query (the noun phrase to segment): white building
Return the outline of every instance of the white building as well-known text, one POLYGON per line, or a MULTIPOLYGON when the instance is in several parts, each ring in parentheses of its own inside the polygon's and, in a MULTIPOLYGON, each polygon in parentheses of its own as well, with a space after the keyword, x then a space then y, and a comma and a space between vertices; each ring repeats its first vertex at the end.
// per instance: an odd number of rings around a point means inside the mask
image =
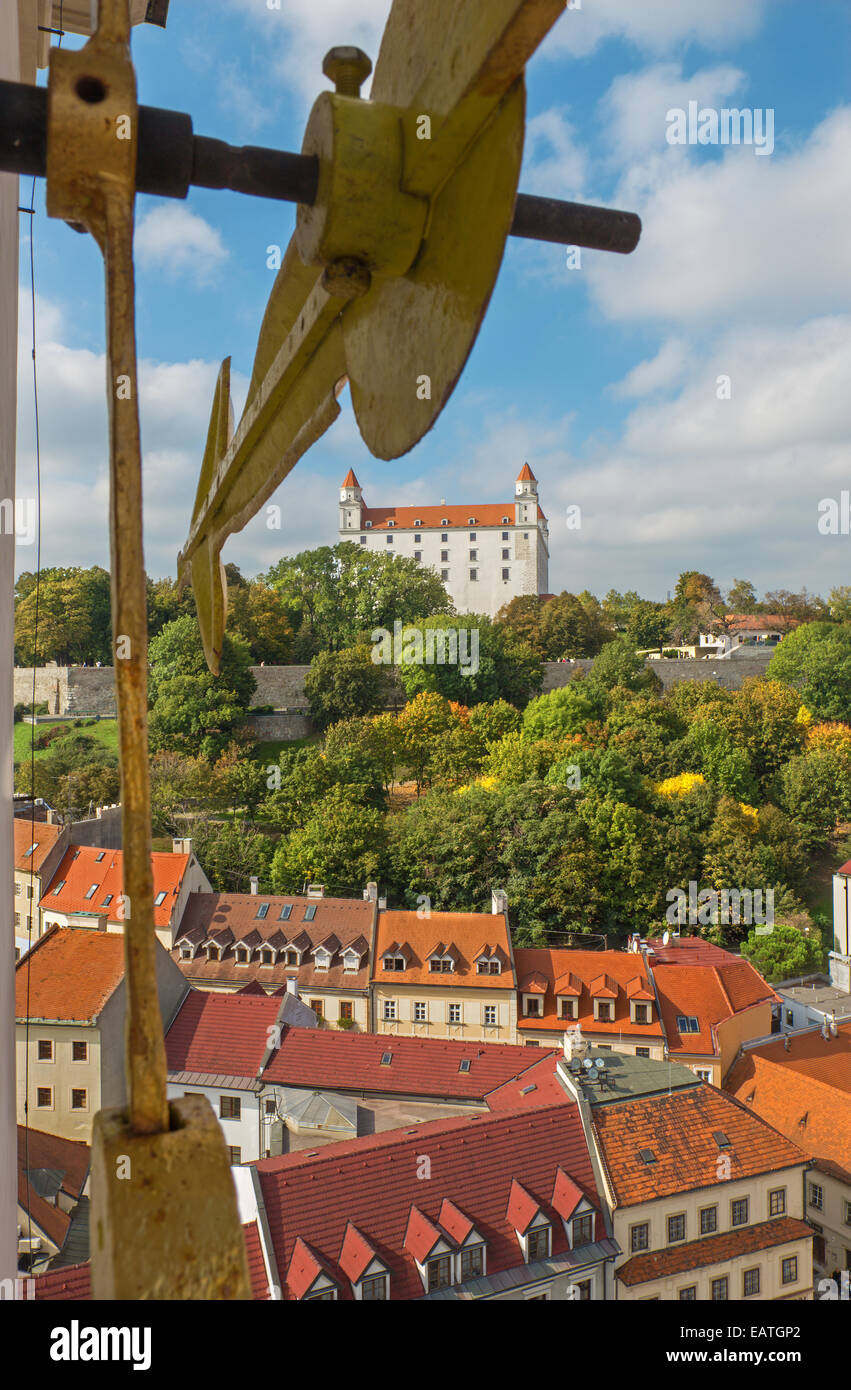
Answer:
POLYGON ((460 614, 470 612, 493 616, 515 596, 548 592, 548 524, 538 501, 537 481, 527 462, 516 479, 514 500, 509 503, 479 503, 466 506, 441 504, 437 506, 367 507, 355 473, 350 470, 340 490, 340 539, 356 542, 371 550, 410 558, 437 571, 460 614))

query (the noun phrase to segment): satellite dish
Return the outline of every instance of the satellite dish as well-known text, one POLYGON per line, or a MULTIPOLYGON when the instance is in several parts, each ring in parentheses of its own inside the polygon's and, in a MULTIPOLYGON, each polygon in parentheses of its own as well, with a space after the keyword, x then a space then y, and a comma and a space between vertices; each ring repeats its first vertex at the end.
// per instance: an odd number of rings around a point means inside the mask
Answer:
POLYGON ((583 1067, 587 1070, 591 1070, 594 1064, 591 1059, 585 1058, 583 1061, 583 1067))
POLYGON ((601 1070, 605 1067, 605 1063, 603 1059, 597 1058, 594 1063, 595 1067, 599 1070, 601 1070))
POLYGON ((663 946, 667 946, 670 939, 670 935, 668 931, 663 934, 662 942, 663 946))

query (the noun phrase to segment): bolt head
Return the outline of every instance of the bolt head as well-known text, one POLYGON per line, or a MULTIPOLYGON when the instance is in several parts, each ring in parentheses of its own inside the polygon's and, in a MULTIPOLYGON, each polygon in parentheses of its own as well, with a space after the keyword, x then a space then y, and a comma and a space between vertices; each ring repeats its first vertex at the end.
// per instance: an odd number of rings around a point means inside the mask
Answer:
POLYGON ((322 67, 323 74, 334 82, 336 91, 341 95, 359 96, 361 86, 372 71, 372 62, 363 50, 353 46, 339 46, 331 49, 325 56, 322 67))

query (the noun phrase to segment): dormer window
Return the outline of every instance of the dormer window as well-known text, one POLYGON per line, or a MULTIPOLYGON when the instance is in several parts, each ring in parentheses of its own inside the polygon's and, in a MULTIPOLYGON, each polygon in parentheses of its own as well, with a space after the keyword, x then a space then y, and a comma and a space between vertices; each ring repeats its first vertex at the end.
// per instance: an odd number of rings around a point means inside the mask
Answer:
POLYGON ((423 524, 422 523, 421 519, 414 519, 414 520, 413 524, 415 528, 419 527, 423 524))
POLYGON ((479 957, 476 962, 477 975, 499 975, 501 972, 501 964, 498 959, 483 957, 479 957))
POLYGON ((245 964, 249 963, 249 953, 246 947, 237 947, 235 953, 235 958, 237 963, 241 964, 245 964))
POLYGON ((594 1213, 586 1213, 574 1218, 571 1223, 571 1247, 575 1249, 580 1246, 593 1243, 594 1237, 594 1213))
POLYGON ((274 962, 274 952, 272 948, 265 947, 260 950, 260 961, 261 965, 272 965, 274 962))
POLYGON ((294 949, 288 949, 286 953, 286 966, 298 966, 300 963, 300 953, 294 949))
POLYGON ((328 970, 331 960, 331 956, 329 952, 323 949, 317 949, 314 954, 314 962, 316 970, 324 971, 328 970))
POLYGON ((433 956, 429 958, 429 969, 430 973, 454 973, 455 965, 453 958, 447 955, 433 956))
POLYGON ((632 1009, 632 1016, 631 1021, 637 1024, 649 1024, 651 1021, 651 1009, 649 1003, 633 1003, 631 1007, 632 1009))
POLYGON ((441 521, 441 525, 445 526, 449 524, 449 519, 447 518, 442 518, 441 521))
POLYGON ((207 946, 207 961, 218 962, 220 959, 220 951, 218 946, 207 946))
POLYGON ((385 1273, 362 1279, 360 1286, 360 1297, 362 1301, 385 1301, 389 1299, 388 1287, 390 1277, 385 1273))
POLYGON ((193 955, 192 948, 188 946, 181 946, 180 951, 180 960, 191 960, 193 955))
POLYGON ((595 1020, 603 1022, 614 1022, 614 1001, 594 999, 594 1016, 595 1020))
POLYGON ((526 1258, 527 1264, 550 1257, 551 1250, 551 1225, 547 1222, 534 1227, 526 1234, 526 1258))
POLYGON ((353 951, 345 951, 343 954, 343 961, 344 973, 356 973, 359 968, 360 962, 360 958, 357 952, 353 951))
POLYGON ((393 972, 404 971, 406 967, 405 957, 401 955, 395 954, 383 957, 383 970, 393 972))
POLYGON ((427 1261, 426 1267, 427 1275, 427 1287, 429 1292, 452 1285, 452 1257, 448 1254, 442 1254, 427 1261))
POLYGON ((579 1016, 579 1001, 575 998, 560 998, 558 1001, 558 1015, 560 1019, 567 1020, 577 1020, 579 1016))
POLYGON ((523 995, 523 1011, 525 1017, 542 1017, 543 1009, 543 1001, 538 995, 523 995))
POLYGON ((677 1016, 677 1029, 680 1034, 690 1034, 699 1033, 700 1029, 698 1018, 695 1016, 677 1016))
POLYGON ((365 520, 364 525, 365 529, 371 528, 372 524, 371 520, 365 520))

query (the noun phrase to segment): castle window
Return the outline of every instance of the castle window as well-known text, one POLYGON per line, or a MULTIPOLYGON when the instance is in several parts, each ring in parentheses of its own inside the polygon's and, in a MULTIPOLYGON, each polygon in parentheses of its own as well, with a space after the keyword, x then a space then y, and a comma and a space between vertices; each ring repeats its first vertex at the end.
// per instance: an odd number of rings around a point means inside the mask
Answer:
POLYGON ((442 518, 441 521, 441 525, 445 526, 449 524, 449 519, 447 518, 442 518))
POLYGON ((476 540, 476 532, 472 530, 469 534, 469 538, 471 542, 476 540))
POLYGON ((503 581, 508 581, 510 577, 510 571, 506 568, 502 568, 502 577, 503 581))
POLYGON ((361 535, 360 538, 360 543, 364 546, 367 542, 367 538, 365 535, 361 535))
POLYGON ((502 560, 510 560, 510 550, 507 548, 503 548, 502 553, 502 560))
MULTIPOLYGON (((415 534, 414 538, 415 544, 421 544, 421 534, 415 534)), ((416 525, 421 523, 415 523, 416 525)))
POLYGON ((388 544, 392 544, 393 540, 393 536, 389 534, 386 537, 386 541, 388 544))
POLYGON ((441 550, 441 561, 445 561, 448 562, 449 558, 449 554, 448 550, 441 550))
POLYGON ((416 562, 421 562, 421 551, 415 549, 413 557, 416 562))
MULTIPOLYGON (((509 532, 503 530, 501 537, 502 541, 509 541, 509 532)), ((507 522, 507 518, 503 518, 503 522, 507 522)))
POLYGON ((422 523, 421 519, 415 519, 413 523, 414 527, 418 527, 422 525, 422 523))
POLYGON ((444 532, 441 535, 441 543, 446 543, 448 540, 448 533, 444 532))
POLYGON ((370 520, 366 520, 364 524, 366 529, 367 528, 371 528, 372 527, 372 523, 370 520))
POLYGON ((396 523, 394 519, 388 519, 388 527, 395 527, 396 523))
POLYGON ((477 573, 477 569, 470 569, 469 576, 471 581, 477 581, 478 576, 477 573))
POLYGON ((441 577, 442 581, 449 581, 449 573, 448 569, 442 569, 441 572, 441 577))
POLYGON ((471 548, 469 552, 469 561, 477 561, 477 549, 473 549, 471 548))

